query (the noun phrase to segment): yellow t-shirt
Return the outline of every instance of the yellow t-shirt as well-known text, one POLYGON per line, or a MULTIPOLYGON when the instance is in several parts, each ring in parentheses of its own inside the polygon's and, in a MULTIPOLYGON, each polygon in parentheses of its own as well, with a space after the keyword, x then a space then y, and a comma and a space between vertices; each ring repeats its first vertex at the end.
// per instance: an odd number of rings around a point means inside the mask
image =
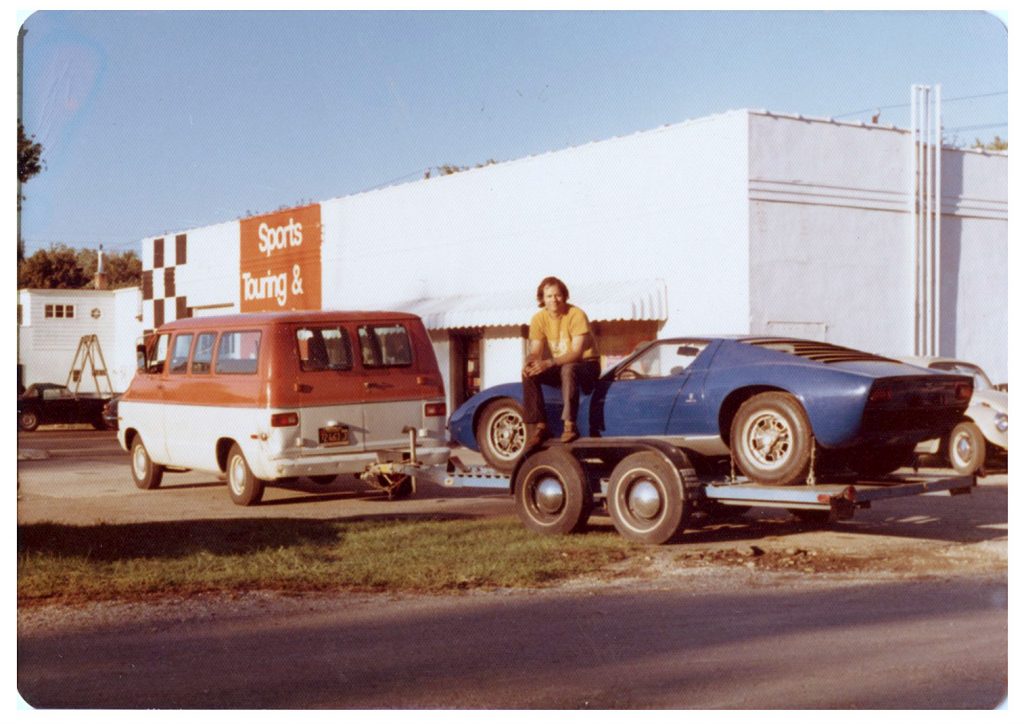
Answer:
POLYGON ((530 324, 529 341, 545 341, 552 357, 561 356, 570 350, 572 338, 581 335, 585 335, 582 360, 595 360, 599 358, 594 337, 591 332, 588 318, 581 309, 569 304, 567 313, 555 320, 545 309, 538 311, 532 318, 530 324))

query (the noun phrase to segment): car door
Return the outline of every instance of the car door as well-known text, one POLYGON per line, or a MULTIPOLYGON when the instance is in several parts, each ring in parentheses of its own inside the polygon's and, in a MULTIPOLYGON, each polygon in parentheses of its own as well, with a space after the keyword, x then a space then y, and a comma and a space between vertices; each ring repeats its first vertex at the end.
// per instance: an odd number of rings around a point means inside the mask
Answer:
POLYGON ((408 445, 408 434, 402 431, 408 426, 419 427, 423 416, 423 387, 418 381, 419 373, 413 353, 413 345, 409 331, 402 322, 386 322, 358 325, 357 332, 364 374, 363 383, 365 393, 364 416, 367 449, 401 448, 408 445))
POLYGON ((654 344, 623 363, 600 381, 591 399, 587 416, 590 426, 589 435, 604 437, 678 435, 694 432, 704 426, 703 397, 701 393, 704 369, 695 363, 707 346, 707 342, 667 341, 654 344))

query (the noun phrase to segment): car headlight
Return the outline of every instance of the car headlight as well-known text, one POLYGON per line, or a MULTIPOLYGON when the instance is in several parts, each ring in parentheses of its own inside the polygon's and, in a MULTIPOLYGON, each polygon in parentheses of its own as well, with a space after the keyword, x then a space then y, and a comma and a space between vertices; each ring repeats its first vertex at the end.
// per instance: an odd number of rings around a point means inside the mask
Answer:
POLYGON ((1001 432, 1006 432, 1008 429, 1008 415, 1005 413, 1000 413, 996 415, 995 422, 996 428, 1001 432))

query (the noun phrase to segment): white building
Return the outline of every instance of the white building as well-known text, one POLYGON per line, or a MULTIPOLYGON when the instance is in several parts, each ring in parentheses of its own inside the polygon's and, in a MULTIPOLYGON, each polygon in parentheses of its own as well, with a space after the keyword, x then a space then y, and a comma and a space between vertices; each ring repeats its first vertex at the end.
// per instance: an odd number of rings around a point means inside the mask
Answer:
POLYGON ((1007 378, 1007 154, 948 148, 941 151, 941 218, 934 295, 924 287, 917 229, 926 209, 914 205, 920 180, 912 161, 911 131, 744 109, 572 148, 143 241, 143 324, 147 330, 179 316, 273 309, 400 309, 419 313, 428 324, 454 406, 476 387, 517 379, 525 348, 524 327, 536 307, 534 292, 541 277, 555 274, 568 284, 572 297, 596 322, 606 364, 646 338, 686 334, 749 333, 810 337, 891 355, 933 351, 977 361, 999 382, 1007 378), (933 319, 928 341, 922 338, 921 323, 933 319))
MULTIPOLYGON (((127 387, 136 369, 135 346, 143 331, 141 316, 141 294, 137 287, 116 290, 72 289, 22 289, 18 291, 18 353, 19 379, 24 386, 39 382, 66 383, 81 339, 85 335, 97 335, 112 392, 123 392, 127 387)), ((91 372, 93 367, 87 366, 79 388, 84 393, 97 393, 97 387, 91 372)), ((100 378, 100 392, 107 393, 106 383, 100 378)))

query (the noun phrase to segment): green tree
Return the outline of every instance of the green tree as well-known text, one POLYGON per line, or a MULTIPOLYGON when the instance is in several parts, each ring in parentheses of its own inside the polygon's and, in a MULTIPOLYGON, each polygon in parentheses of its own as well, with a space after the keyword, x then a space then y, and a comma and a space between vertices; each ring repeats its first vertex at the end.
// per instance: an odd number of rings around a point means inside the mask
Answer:
POLYGON ((79 264, 76 251, 64 244, 55 244, 46 249, 40 249, 20 263, 18 269, 18 288, 65 289, 76 289, 84 287, 89 283, 91 276, 86 274, 79 264))
MULTIPOLYGON (((142 269, 141 261, 134 251, 129 250, 121 253, 104 251, 104 271, 107 277, 108 288, 114 289, 141 285, 142 269)), ((79 249, 76 255, 77 260, 80 267, 89 280, 88 285, 92 285, 97 269, 98 251, 93 249, 79 249)))
MULTIPOLYGON (((34 136, 26 134, 22 123, 19 119, 18 126, 18 182, 23 184, 42 171, 44 167, 42 156, 43 147, 35 140, 34 136)), ((19 210, 21 202, 25 197, 19 194, 18 203, 19 210)))
POLYGON ((1008 151, 1008 140, 1004 140, 997 134, 992 141, 986 144, 976 137, 973 148, 988 150, 1003 151, 1008 151))

